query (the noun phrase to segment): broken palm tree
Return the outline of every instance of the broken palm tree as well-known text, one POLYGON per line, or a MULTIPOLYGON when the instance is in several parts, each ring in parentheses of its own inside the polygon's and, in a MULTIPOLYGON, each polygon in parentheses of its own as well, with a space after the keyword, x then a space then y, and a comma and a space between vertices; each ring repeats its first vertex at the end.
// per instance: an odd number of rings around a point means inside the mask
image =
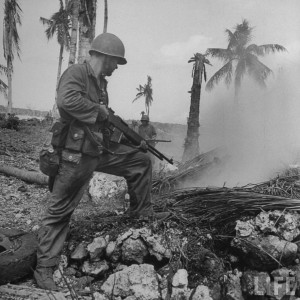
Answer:
POLYGON ((225 162, 226 158, 227 157, 223 148, 217 148, 202 154, 184 163, 179 164, 177 170, 168 172, 161 171, 154 174, 152 185, 152 194, 161 194, 170 192, 176 189, 185 186, 187 182, 198 181, 202 176, 208 172, 217 171, 222 167, 222 163, 225 162))

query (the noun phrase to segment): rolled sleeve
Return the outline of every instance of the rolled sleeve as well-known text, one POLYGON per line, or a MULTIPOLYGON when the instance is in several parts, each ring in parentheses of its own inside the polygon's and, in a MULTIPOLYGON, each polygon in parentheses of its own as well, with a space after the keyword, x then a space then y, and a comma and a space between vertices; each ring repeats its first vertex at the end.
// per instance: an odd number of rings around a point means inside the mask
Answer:
POLYGON ((91 124, 95 123, 100 109, 99 104, 90 100, 84 96, 87 92, 86 84, 88 79, 85 70, 79 65, 74 65, 65 71, 60 81, 59 86, 57 92, 57 101, 58 107, 64 111, 69 115, 74 118, 84 123, 91 124))

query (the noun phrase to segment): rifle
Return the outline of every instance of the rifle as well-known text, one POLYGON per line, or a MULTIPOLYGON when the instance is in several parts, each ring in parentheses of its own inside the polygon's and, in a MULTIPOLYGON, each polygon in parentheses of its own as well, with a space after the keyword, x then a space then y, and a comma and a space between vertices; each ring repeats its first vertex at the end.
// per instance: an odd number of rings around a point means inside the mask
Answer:
POLYGON ((171 142, 171 140, 166 140, 152 139, 148 139, 145 141, 150 142, 171 142))
MULTIPOLYGON (((165 160, 171 164, 173 164, 173 159, 168 158, 162 153, 152 146, 144 139, 137 133, 129 127, 127 123, 120 118, 119 116, 115 115, 113 110, 110 108, 108 108, 109 114, 107 122, 108 122, 108 129, 112 132, 112 136, 118 136, 117 140, 120 141, 123 134, 133 145, 138 146, 140 145, 142 141, 145 141, 148 147, 148 151, 154 155, 161 160, 165 160)), ((114 141, 117 138, 113 138, 114 141)))

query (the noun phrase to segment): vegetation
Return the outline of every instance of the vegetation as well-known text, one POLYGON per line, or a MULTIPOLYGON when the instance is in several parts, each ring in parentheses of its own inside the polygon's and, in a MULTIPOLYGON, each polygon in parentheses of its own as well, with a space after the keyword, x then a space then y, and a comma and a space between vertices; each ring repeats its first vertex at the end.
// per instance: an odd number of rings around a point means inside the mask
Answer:
POLYGON ((150 105, 152 104, 153 98, 152 79, 148 74, 147 78, 147 82, 144 86, 140 85, 139 86, 137 89, 138 93, 136 94, 136 98, 131 102, 134 102, 140 98, 143 97, 145 97, 145 105, 146 113, 149 117, 150 105))
POLYGON ((191 99, 190 110, 187 124, 188 126, 187 131, 187 135, 185 140, 184 149, 182 160, 184 162, 193 158, 199 155, 199 129, 200 125, 199 121, 200 109, 200 100, 202 83, 203 77, 206 82, 206 64, 210 64, 210 63, 204 54, 197 53, 187 62, 193 62, 193 72, 192 70, 193 84, 190 92, 191 94, 191 99))
POLYGON ((62 0, 60 0, 60 7, 59 11, 53 14, 50 19, 45 19, 47 18, 40 17, 40 21, 45 25, 47 25, 47 29, 45 31, 48 40, 50 40, 56 33, 57 37, 57 41, 60 46, 59 56, 59 60, 57 76, 57 87, 61 73, 62 62, 63 58, 63 54, 64 48, 69 51, 70 37, 69 31, 70 27, 70 21, 69 17, 70 13, 67 8, 65 10, 62 0))
POLYGON ((0 116, 0 128, 12 129, 18 131, 19 129, 20 123, 20 119, 14 114, 5 114, 1 113, 0 116))
MULTIPOLYGON (((0 79, 0 93, 4 94, 4 97, 7 98, 7 91, 8 87, 6 83, 0 79)), ((0 64, 0 74, 5 73, 6 77, 7 75, 7 68, 4 66, 0 64)))
POLYGON ((79 17, 79 38, 78 59, 78 63, 83 63, 86 59, 88 56, 88 51, 90 48, 91 43, 95 36, 96 16, 96 6, 97 0, 81 0, 80 4, 81 2, 79 17))
POLYGON ((20 40, 17 28, 17 25, 21 25, 21 19, 20 14, 22 11, 18 3, 18 0, 5 0, 4 9, 3 34, 3 43, 4 57, 6 61, 7 66, 6 67, 6 72, 8 84, 7 85, 7 91, 8 107, 7 112, 11 114, 12 106, 12 80, 13 66, 14 54, 16 53, 20 59, 20 48, 19 44, 20 40))
POLYGON ((233 77, 233 71, 235 67, 234 75, 235 104, 238 104, 238 98, 242 80, 246 73, 255 80, 258 85, 262 87, 266 86, 265 81, 272 72, 270 68, 263 64, 258 58, 266 55, 266 54, 278 52, 287 50, 283 46, 276 44, 267 44, 263 45, 249 44, 252 39, 252 33, 253 27, 250 27, 247 20, 243 20, 242 24, 237 24, 234 33, 228 29, 225 31, 228 36, 228 45, 226 49, 216 48, 209 48, 206 54, 210 55, 213 58, 217 58, 224 62, 224 66, 212 76, 207 83, 206 90, 211 91, 223 78, 227 86, 231 84, 233 77))
POLYGON ((77 46, 78 28, 78 21, 80 4, 80 0, 72 0, 70 5, 71 21, 71 26, 70 43, 70 47, 69 62, 68 64, 69 66, 75 63, 76 57, 77 46))

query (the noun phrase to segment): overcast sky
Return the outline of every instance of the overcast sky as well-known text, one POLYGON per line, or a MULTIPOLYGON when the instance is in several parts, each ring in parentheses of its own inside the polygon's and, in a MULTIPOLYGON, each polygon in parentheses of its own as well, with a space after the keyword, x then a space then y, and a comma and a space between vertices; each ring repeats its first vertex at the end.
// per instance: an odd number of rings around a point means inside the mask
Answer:
MULTIPOLYGON (((298 68, 300 59, 300 0, 130 0, 108 0, 108 31, 120 37, 125 45, 128 64, 120 67, 109 79, 108 88, 111 106, 118 114, 126 119, 138 119, 144 107, 143 97, 133 104, 138 84, 146 84, 147 74, 153 78, 153 103, 150 109, 150 117, 152 121, 179 123, 185 123, 189 110, 190 96, 189 91, 192 84, 192 64, 188 63, 189 58, 196 52, 204 53, 208 47, 226 48, 227 44, 226 29, 234 30, 234 26, 245 18, 253 28, 253 43, 260 44, 277 43, 286 47, 289 52, 285 54, 272 54, 262 61, 272 68, 275 76, 280 69, 289 70, 289 67, 298 68)), ((45 110, 51 109, 54 99, 59 49, 56 39, 48 42, 44 33, 45 28, 39 21, 40 16, 48 18, 59 9, 59 0, 19 0, 22 11, 22 25, 19 29, 21 44, 21 62, 16 58, 14 62, 13 89, 13 106, 18 107, 45 110)), ((213 106, 223 98, 232 98, 232 89, 226 90, 220 86, 208 94, 203 88, 201 98, 201 121, 205 123, 213 106)), ((103 1, 98 0, 96 35, 101 33, 103 28, 103 1)), ((219 61, 211 60, 213 67, 207 67, 208 78, 221 66, 219 61)), ((6 100, 0 94, 0 104, 6 105, 6 100)), ((3 19, 3 2, 2 0, 0 18, 3 19)), ((0 56, 0 64, 6 64, 2 55, 0 56)), ((65 63, 69 55, 65 52, 65 63)), ((272 87, 274 78, 269 80, 272 87)), ((0 35, 2 41, 2 29, 0 35)))

